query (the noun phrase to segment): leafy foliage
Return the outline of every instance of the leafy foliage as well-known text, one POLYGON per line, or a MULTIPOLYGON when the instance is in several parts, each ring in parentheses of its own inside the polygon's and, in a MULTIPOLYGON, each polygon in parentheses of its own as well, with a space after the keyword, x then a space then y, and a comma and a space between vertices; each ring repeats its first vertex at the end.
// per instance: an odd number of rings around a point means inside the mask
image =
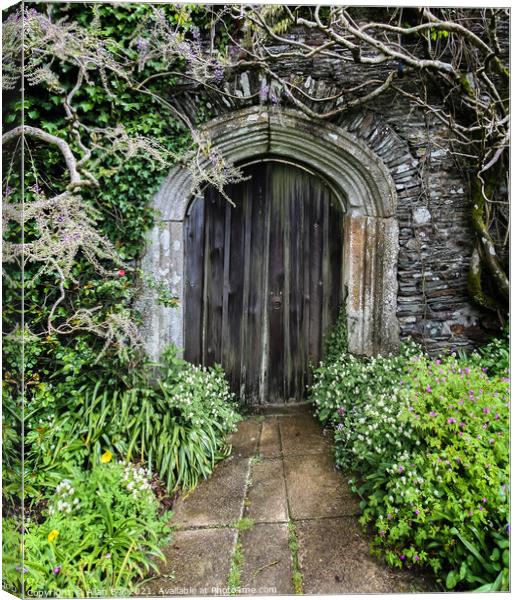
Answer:
POLYGON ((462 360, 466 363, 472 364, 486 369, 488 374, 500 377, 508 376, 510 361, 510 347, 508 326, 506 326, 502 336, 492 339, 490 342, 476 350, 468 356, 461 356, 462 360))
POLYGON ((31 411, 27 418, 28 430, 26 437, 26 491, 37 500, 39 491, 63 473, 68 474, 76 467, 87 468, 97 463, 104 452, 108 451, 128 461, 143 462, 164 481, 170 493, 178 488, 189 489, 194 488, 199 479, 211 473, 217 461, 226 456, 230 449, 226 444, 226 435, 233 430, 239 418, 232 395, 220 366, 209 369, 194 366, 176 357, 177 350, 171 347, 164 355, 163 364, 158 372, 150 365, 126 391, 102 389, 102 383, 66 391, 69 386, 40 384, 31 403, 31 411))
MULTIPOLYGON (((351 481, 353 489, 361 496, 362 524, 372 527, 375 534, 372 547, 393 566, 427 566, 433 569, 447 589, 479 589, 486 591, 508 589, 509 462, 508 458, 509 388, 507 374, 490 375, 480 361, 493 350, 480 350, 467 365, 454 355, 432 360, 413 344, 405 345, 399 356, 359 359, 343 353, 316 369, 311 397, 321 421, 334 429, 337 463, 340 468, 358 474, 351 481)), ((497 348, 504 357, 504 343, 493 342, 490 348, 497 348)))
MULTIPOLYGON (((158 568, 158 562, 165 559, 159 548, 167 539, 170 531, 166 524, 171 515, 158 515, 159 504, 151 489, 147 472, 140 468, 120 463, 99 463, 88 472, 73 468, 70 479, 62 479, 47 490, 45 516, 42 522, 26 521, 24 537, 25 560, 23 566, 14 561, 12 552, 4 552, 4 580, 9 590, 21 589, 21 576, 23 569, 25 592, 29 594, 65 594, 70 597, 93 594, 109 596, 121 589, 127 595, 134 591, 134 574, 141 577, 158 568)), ((5 523, 5 532, 11 532, 10 523, 5 523)))

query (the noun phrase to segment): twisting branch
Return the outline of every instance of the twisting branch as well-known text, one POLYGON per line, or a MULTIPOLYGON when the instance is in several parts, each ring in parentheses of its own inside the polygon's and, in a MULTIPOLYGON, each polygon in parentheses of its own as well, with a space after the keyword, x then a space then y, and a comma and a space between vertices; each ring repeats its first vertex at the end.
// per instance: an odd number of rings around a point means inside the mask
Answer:
POLYGON ((69 186, 71 189, 92 185, 91 180, 85 180, 80 174, 78 168, 78 162, 69 145, 64 139, 50 134, 42 129, 26 125, 21 125, 10 130, 2 135, 2 144, 7 144, 14 139, 21 136, 30 136, 51 145, 57 146, 65 160, 70 177, 70 182, 69 186))

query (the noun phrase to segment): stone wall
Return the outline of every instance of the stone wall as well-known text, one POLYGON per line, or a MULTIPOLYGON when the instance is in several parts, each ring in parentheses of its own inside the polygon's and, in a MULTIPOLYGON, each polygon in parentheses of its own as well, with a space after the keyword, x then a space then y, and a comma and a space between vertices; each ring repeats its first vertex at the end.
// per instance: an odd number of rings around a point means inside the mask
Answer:
MULTIPOLYGON (((401 96, 389 91, 375 99, 374 103, 335 117, 332 122, 354 134, 380 156, 389 170, 396 186, 399 239, 397 314, 399 322, 401 339, 415 336, 431 353, 446 348, 472 347, 483 341, 497 329, 496 316, 481 309, 471 302, 467 288, 467 278, 474 234, 471 226, 467 183, 462 177, 449 152, 446 127, 419 109, 412 108, 401 96)), ((393 67, 384 65, 369 68, 351 63, 319 58, 307 63, 282 61, 283 73, 306 81, 305 89, 314 96, 331 95, 343 87, 350 88, 370 78, 384 78, 393 67)), ((226 84, 226 90, 239 99, 216 96, 208 92, 192 91, 172 98, 170 102, 192 107, 192 115, 202 98, 213 116, 220 116, 254 104, 264 103, 270 106, 272 95, 281 95, 271 82, 260 80, 255 73, 243 72, 226 84), (246 97, 261 90, 262 99, 245 100, 246 97), (269 91, 269 98, 263 101, 265 85, 269 91)), ((279 106, 288 106, 285 99, 280 97, 279 106)), ((405 76, 410 86, 411 74, 405 76)))

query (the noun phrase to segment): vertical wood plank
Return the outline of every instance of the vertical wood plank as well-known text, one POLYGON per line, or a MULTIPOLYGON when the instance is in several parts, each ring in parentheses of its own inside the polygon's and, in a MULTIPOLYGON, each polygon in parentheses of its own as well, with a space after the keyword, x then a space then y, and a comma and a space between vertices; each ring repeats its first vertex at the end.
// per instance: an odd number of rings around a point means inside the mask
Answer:
POLYGON ((187 360, 199 365, 202 361, 202 318, 203 296, 203 285, 204 275, 203 271, 204 253, 204 211, 205 201, 202 196, 193 201, 185 225, 184 237, 185 267, 184 319, 185 339, 184 355, 187 360))
POLYGON ((322 218, 322 202, 320 185, 312 181, 310 185, 311 190, 310 213, 310 253, 309 262, 310 270, 309 275, 310 279, 309 328, 309 356, 313 364, 317 364, 320 357, 321 331, 321 319, 322 313, 321 309, 322 299, 322 252, 323 248, 322 231, 323 227, 322 218))
POLYGON ((331 271, 330 266, 330 248, 333 241, 329 235, 329 226, 331 207, 331 201, 330 190, 326 187, 321 184, 322 212, 322 242, 323 246, 322 251, 322 267, 321 280, 322 284, 321 289, 321 327, 319 353, 319 357, 322 358, 324 344, 324 340, 330 321, 330 317, 329 310, 332 284, 330 275, 331 271))
POLYGON ((207 294, 206 299, 206 308, 207 314, 205 340, 206 351, 205 356, 205 365, 209 366, 221 361, 222 311, 223 307, 224 261, 225 218, 225 199, 213 189, 207 193, 206 208, 206 226, 209 232, 205 262, 207 294))
POLYGON ((246 187, 233 185, 228 192, 235 203, 235 207, 228 206, 231 211, 231 237, 229 257, 227 312, 227 338, 228 342, 225 348, 223 360, 232 390, 239 394, 241 383, 242 321, 244 317, 243 308, 244 275, 245 235, 244 208, 248 200, 245 196, 246 187))
POLYGON ((275 176, 274 170, 271 165, 268 169, 268 180, 270 187, 269 202, 271 203, 269 276, 270 294, 269 318, 270 362, 269 374, 271 402, 277 403, 284 402, 283 380, 285 361, 284 345, 285 325, 283 304, 285 291, 284 287, 285 281, 284 230, 284 205, 282 201, 279 177, 275 176))
POLYGON ((248 328, 247 335, 248 340, 246 361, 247 365, 247 392, 253 404, 259 403, 263 397, 260 386, 262 359, 266 340, 264 331, 263 298, 267 286, 265 280, 266 264, 264 258, 268 251, 266 238, 267 232, 267 222, 266 224, 268 195, 267 190, 268 178, 264 176, 264 165, 254 165, 251 170, 252 176, 249 187, 250 191, 249 206, 251 217, 250 253, 245 267, 249 274, 248 328))

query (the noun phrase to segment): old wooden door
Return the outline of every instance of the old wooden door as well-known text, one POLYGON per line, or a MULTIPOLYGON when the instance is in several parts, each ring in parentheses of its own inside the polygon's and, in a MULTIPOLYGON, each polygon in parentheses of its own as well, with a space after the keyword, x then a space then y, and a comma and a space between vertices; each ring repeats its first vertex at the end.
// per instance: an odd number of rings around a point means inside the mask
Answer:
POLYGON ((191 204, 185 227, 185 357, 192 362, 207 365, 222 363, 233 389, 242 401, 254 404, 301 401, 310 377, 310 364, 317 364, 322 356, 324 334, 336 318, 341 297, 342 236, 342 215, 332 191, 321 179, 303 169, 277 161, 259 162, 244 169, 249 180, 229 186, 227 193, 237 206, 233 207, 218 193, 210 188, 191 204))

